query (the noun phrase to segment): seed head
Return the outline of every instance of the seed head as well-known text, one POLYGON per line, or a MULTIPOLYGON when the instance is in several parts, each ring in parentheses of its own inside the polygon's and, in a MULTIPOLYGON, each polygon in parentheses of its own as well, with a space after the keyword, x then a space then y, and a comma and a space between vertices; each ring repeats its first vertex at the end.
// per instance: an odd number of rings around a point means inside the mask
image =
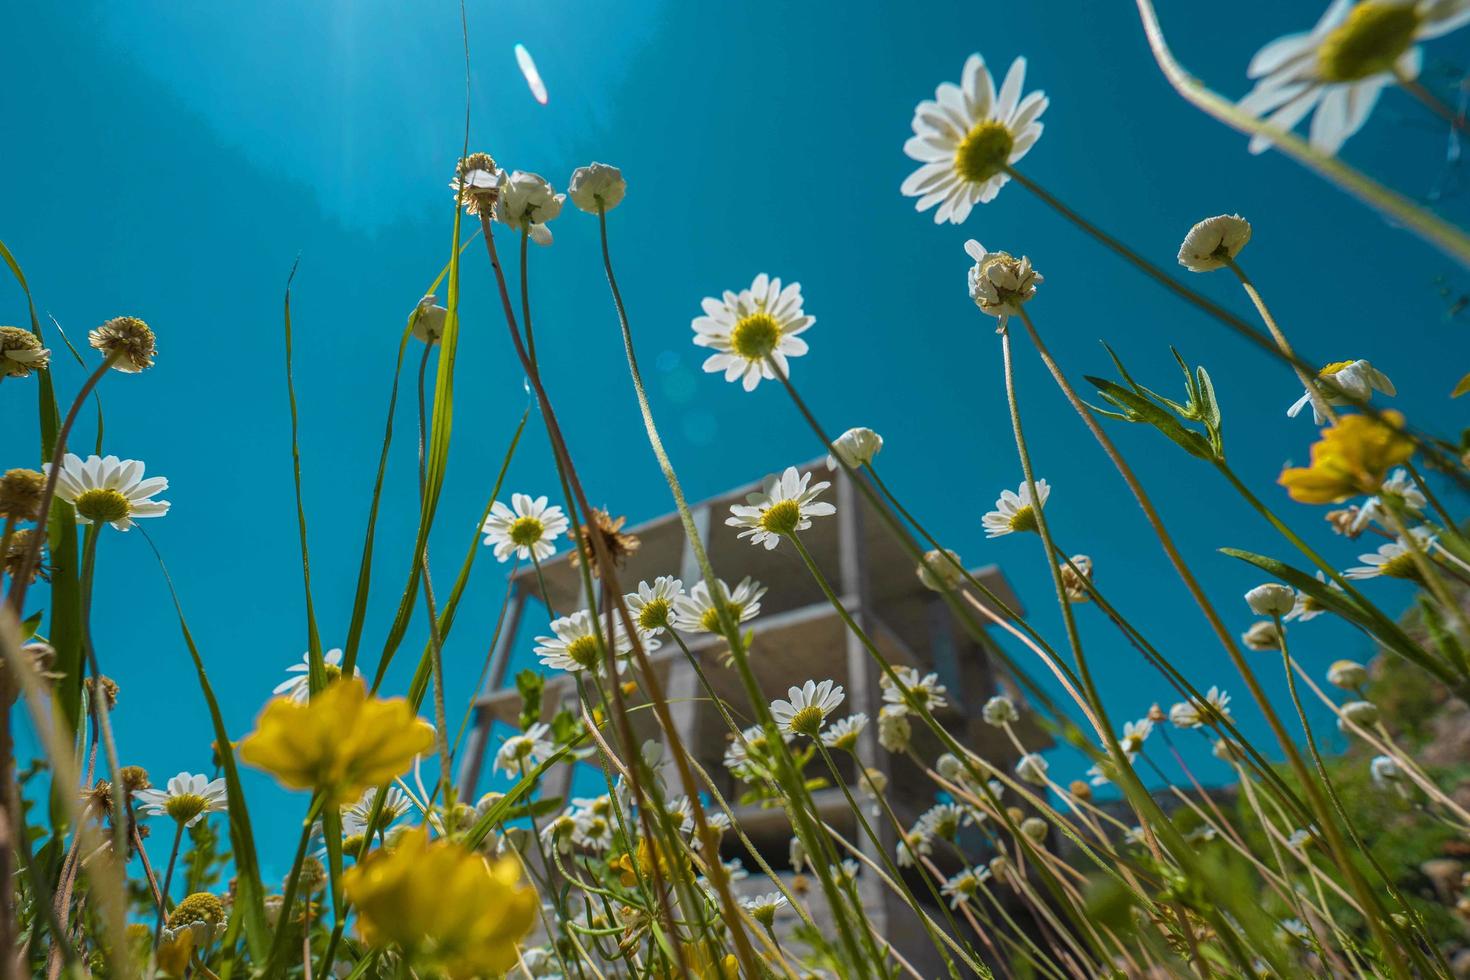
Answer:
POLYGON ((138 373, 152 366, 156 350, 155 334, 142 319, 130 316, 121 316, 108 321, 92 331, 89 336, 90 345, 108 356, 116 355, 112 366, 116 370, 126 373, 138 373))
POLYGON ((44 474, 33 469, 15 468, 6 471, 0 479, 0 517, 12 518, 17 521, 37 521, 40 516, 39 510, 46 480, 44 474))

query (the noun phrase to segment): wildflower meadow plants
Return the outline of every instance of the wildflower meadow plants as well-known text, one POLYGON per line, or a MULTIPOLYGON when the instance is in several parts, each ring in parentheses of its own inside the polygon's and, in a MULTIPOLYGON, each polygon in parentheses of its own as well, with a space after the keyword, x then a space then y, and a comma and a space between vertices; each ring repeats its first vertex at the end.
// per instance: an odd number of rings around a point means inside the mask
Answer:
MULTIPOLYGON (((879 476, 884 437, 868 428, 827 429, 792 375, 822 371, 821 297, 766 271, 689 304, 691 344, 708 350, 703 371, 786 399, 827 468, 788 466, 718 517, 754 566, 805 576, 877 683, 868 702, 838 677, 783 676, 758 635, 782 591, 719 567, 666 449, 640 373, 637 338, 614 273, 613 209, 640 207, 636 179, 603 162, 576 168, 564 186, 474 151, 450 166, 451 254, 404 323, 345 640, 325 649, 311 587, 295 389, 288 402, 307 615, 304 657, 284 668, 248 731, 231 731, 153 535, 194 503, 134 458, 143 436, 100 425, 96 453, 77 454, 76 419, 114 371, 141 385, 168 347, 139 316, 117 316, 90 331, 83 384, 62 394, 51 380, 59 336, 39 319, 17 259, 0 247, 28 302, 29 326, 0 326, 0 393, 8 421, 36 411, 37 452, 0 475, 0 571, 0 977, 767 977, 1458 976, 1470 951, 1470 880, 1452 874, 1428 893, 1383 836, 1431 834, 1470 849, 1470 813, 1450 771, 1421 761, 1384 701, 1409 688, 1470 707, 1470 545, 1451 506, 1470 488, 1470 445, 1394 407, 1393 368, 1338 350, 1329 363, 1298 354, 1248 269, 1252 229, 1247 215, 1180 215, 1177 265, 1127 246, 1026 175, 1050 103, 1017 57, 999 78, 978 52, 913 109, 912 135, 891 147, 920 164, 894 191, 939 223, 964 224, 1012 182, 1168 291, 1291 368, 1299 382, 1282 392, 1281 456, 1310 459, 1254 486, 1231 467, 1226 404, 1207 367, 1177 357, 1183 381, 1136 380, 1117 356, 1078 384, 1051 355, 1045 310, 1049 291, 1088 288, 1066 269, 1035 269, 1023 242, 968 241, 952 280, 976 305, 955 339, 1008 396, 1001 484, 969 493, 972 527, 990 549, 1033 550, 1050 570, 1061 629, 1044 629, 987 586, 879 476), (595 221, 630 388, 686 537, 691 561, 632 582, 638 535, 591 501, 538 360, 526 266, 559 225, 595 221), (1100 542, 1062 541, 1048 518, 1089 507, 1086 489, 1048 483, 1026 437, 1016 365, 1034 357, 1050 379, 1045 396, 1101 448, 1238 677, 1205 677, 1111 600, 1100 542), (143 537, 164 576, 211 727, 187 738, 196 766, 156 786, 114 735, 108 624, 93 621, 98 549, 118 533, 143 537), (565 552, 581 586, 577 601, 535 624, 537 671, 520 675, 520 728, 492 747, 507 790, 462 799, 463 723, 447 702, 443 650, 485 552, 545 585, 545 565, 565 552), (824 568, 813 542, 848 506, 869 507, 964 632, 1006 664, 1004 691, 968 706, 944 673, 906 663, 824 568), (495 341, 523 370, 538 420, 521 415, 482 512, 448 516, 466 529, 467 551, 448 589, 432 575, 428 537, 441 518, 460 331, 461 284, 471 275, 493 284, 505 333, 495 341), (1127 425, 1145 426, 1238 494, 1278 542, 1273 555, 1225 547, 1261 579, 1245 595, 1214 595, 1197 576, 1114 434, 1127 425), (380 650, 365 645, 379 506, 391 454, 399 375, 416 359, 418 520, 405 582, 380 650), (1103 703, 1081 617, 1101 623, 1178 693, 1171 706, 1103 703), (241 765, 300 795, 302 821, 284 881, 264 876, 241 765), (1340 618, 1373 642, 1376 666, 1338 659, 1319 681, 1297 659, 1321 616, 1340 618), (691 696, 715 707, 726 773, 701 763, 674 716, 691 696), (502 482, 521 438, 545 438, 554 464, 543 485, 507 494, 502 482), (742 813, 790 826, 784 864, 752 843, 742 813), (1235 777, 1207 791, 1189 769, 1184 740, 1204 745, 1235 777), (1054 736, 1087 765, 1086 777, 1061 786, 1045 750, 1054 736), (875 893, 898 903, 913 927, 902 941, 866 913, 875 893), (1352 748, 1328 756, 1306 705, 1326 705, 1352 748), (555 789, 550 772, 579 762, 601 782, 585 797, 555 789), (1295 528, 1320 518, 1355 545, 1329 557, 1295 528), (385 678, 412 633, 421 651, 407 690, 389 692, 385 678), (15 757, 18 706, 46 755, 22 772, 15 757), (1240 285, 1242 315, 1196 289, 1196 273, 1240 285), (1414 583, 1418 601, 1410 617, 1384 605, 1383 577, 1414 583), (699 689, 674 695, 660 662, 689 662, 699 689), (1235 722, 1249 711, 1271 740, 1255 745, 1235 722), (978 751, 965 725, 993 734, 998 753, 978 751), (899 800, 898 781, 930 798, 918 809, 899 800), (1029 674, 1052 677, 1067 697, 1054 700, 1029 674), (574 694, 542 705, 549 677, 574 694), (1265 679, 1280 670, 1287 696, 1272 697, 1265 679), (518 285, 502 256, 519 256, 518 285)), ((1167 77, 1196 105, 1251 134, 1253 151, 1277 146, 1469 266, 1470 236, 1335 160, 1347 138, 1366 131, 1381 90, 1398 84, 1459 133, 1466 124, 1419 84, 1419 43, 1470 24, 1470 5, 1459 0, 1335 0, 1311 30, 1266 44, 1245 72, 1256 87, 1235 106, 1204 90, 1174 63, 1150 0, 1137 0, 1146 35, 1167 77), (1290 132, 1310 115, 1308 143, 1290 132)), ((289 287, 282 320, 287 381, 293 372, 289 287)))

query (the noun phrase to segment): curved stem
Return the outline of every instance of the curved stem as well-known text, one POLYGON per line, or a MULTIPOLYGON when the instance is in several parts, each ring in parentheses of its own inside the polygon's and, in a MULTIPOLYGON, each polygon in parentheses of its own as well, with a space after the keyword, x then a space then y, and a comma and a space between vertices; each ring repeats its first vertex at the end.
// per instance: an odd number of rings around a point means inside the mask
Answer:
POLYGON ((156 949, 161 939, 161 933, 170 899, 172 877, 180 849, 185 827, 185 821, 176 821, 176 829, 169 856, 161 889, 162 900, 159 905, 154 932, 154 948, 156 949))
POLYGON ((1286 358, 1311 398, 1314 408, 1320 416, 1333 424, 1337 423, 1337 415, 1326 396, 1322 392, 1314 376, 1305 369, 1272 315, 1256 287, 1235 259, 1227 256, 1225 260, 1229 268, 1233 271, 1264 322, 1282 355, 1286 358))

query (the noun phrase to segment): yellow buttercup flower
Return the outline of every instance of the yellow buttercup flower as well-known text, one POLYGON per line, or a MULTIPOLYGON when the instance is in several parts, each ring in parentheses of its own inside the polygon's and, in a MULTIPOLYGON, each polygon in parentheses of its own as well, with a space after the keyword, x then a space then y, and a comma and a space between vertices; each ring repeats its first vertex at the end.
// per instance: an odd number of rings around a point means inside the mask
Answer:
POLYGON ((1311 464, 1307 467, 1286 468, 1277 481, 1285 487, 1292 498, 1302 503, 1334 503, 1359 494, 1376 494, 1391 468, 1407 461, 1414 452, 1414 442, 1402 433, 1404 418, 1400 412, 1389 410, 1382 413, 1382 420, 1359 414, 1342 416, 1336 425, 1322 430, 1322 438, 1311 447, 1311 464))
POLYGON ((363 680, 353 677, 335 681, 305 704, 284 696, 272 699, 261 713, 255 730, 239 744, 240 757, 248 764, 272 773, 287 788, 319 790, 332 801, 354 800, 370 787, 380 786, 407 771, 414 757, 430 749, 434 739, 433 727, 414 716, 406 700, 369 697, 363 680))
POLYGON ((357 908, 362 939, 374 946, 399 946, 414 966, 429 971, 441 971, 455 979, 502 975, 518 962, 517 945, 532 927, 539 901, 534 889, 520 884, 520 864, 511 856, 488 862, 482 855, 442 838, 431 842, 423 827, 404 832, 392 848, 377 850, 345 873, 343 883, 346 896, 357 908))

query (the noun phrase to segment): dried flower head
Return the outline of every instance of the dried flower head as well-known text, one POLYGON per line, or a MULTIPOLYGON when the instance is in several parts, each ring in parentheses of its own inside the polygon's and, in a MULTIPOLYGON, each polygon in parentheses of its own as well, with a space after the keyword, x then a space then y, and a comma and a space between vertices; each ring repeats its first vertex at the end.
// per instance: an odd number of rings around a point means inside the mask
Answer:
POLYGON ((111 678, 105 675, 101 675, 94 678, 87 678, 85 682, 90 696, 95 699, 100 698, 105 700, 106 706, 109 711, 116 707, 120 690, 118 684, 111 678))
POLYGON ((1193 272, 1205 272, 1220 269, 1230 264, 1251 238, 1251 225, 1238 215, 1220 215, 1203 220, 1192 227, 1181 245, 1178 255, 1178 263, 1193 272))
MULTIPOLYGON (((23 574, 27 577, 28 584, 35 581, 38 576, 47 580, 49 576, 44 560, 39 559, 27 572, 24 568, 29 554, 32 535, 38 532, 31 529, 20 529, 12 532, 4 553, 0 558, 4 573, 17 582, 23 574)), ((46 541, 43 533, 41 538, 43 549, 46 541)))
POLYGON ((498 165, 488 153, 475 152, 458 161, 455 178, 449 183, 457 198, 462 200, 466 213, 473 215, 491 215, 499 194, 498 165))
POLYGON ((149 789, 151 785, 147 770, 141 766, 132 765, 122 767, 118 773, 126 794, 130 795, 140 790, 149 789))
POLYGON ((1066 599, 1071 603, 1082 603, 1090 601, 1089 586, 1093 577, 1093 563, 1091 558, 1084 554, 1072 555, 1069 561, 1059 564, 1059 571, 1066 599))
POLYGON ((142 319, 131 316, 122 316, 111 319, 89 333, 89 342, 93 348, 114 359, 112 365, 113 369, 126 373, 138 373, 152 366, 156 350, 156 343, 153 331, 142 319))
POLYGON ((591 512, 591 524, 583 523, 577 527, 578 546, 571 555, 573 564, 578 565, 585 554, 594 576, 600 575, 599 567, 593 542, 594 534, 607 551, 613 563, 620 567, 625 563, 628 557, 639 549, 641 542, 637 536, 621 532, 626 520, 625 516, 613 517, 605 509, 593 508, 591 512))
POLYGON ((44 474, 36 470, 24 468, 14 468, 5 472, 0 479, 0 516, 19 521, 37 521, 40 517, 40 508, 46 479, 44 474))
POLYGON ((34 370, 43 370, 49 367, 50 351, 42 346, 40 339, 31 330, 14 326, 0 326, 0 377, 26 377, 34 370))
POLYGON ((981 311, 999 319, 999 326, 1003 327, 1008 316, 1020 314, 1022 305, 1034 297, 1037 285, 1044 281, 1043 277, 1032 269, 1030 258, 1023 256, 1018 259, 1005 252, 989 252, 977 240, 971 239, 965 243, 965 251, 975 261, 968 274, 969 295, 981 311))

